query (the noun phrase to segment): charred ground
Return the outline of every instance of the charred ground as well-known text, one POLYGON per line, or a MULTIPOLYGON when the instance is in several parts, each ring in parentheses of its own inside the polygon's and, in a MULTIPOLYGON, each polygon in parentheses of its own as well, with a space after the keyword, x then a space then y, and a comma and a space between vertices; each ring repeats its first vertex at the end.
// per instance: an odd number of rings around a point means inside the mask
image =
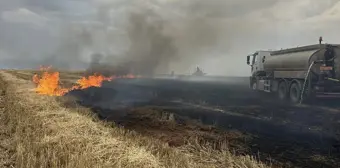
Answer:
POLYGON ((126 128, 152 136, 162 135, 158 137, 172 143, 181 143, 178 137, 189 138, 185 132, 195 132, 207 141, 212 140, 216 142, 221 141, 227 137, 224 133, 230 131, 242 133, 242 136, 228 136, 232 146, 242 147, 241 153, 247 152, 260 156, 263 161, 275 163, 279 162, 300 167, 309 166, 326 167, 337 167, 340 162, 339 157, 338 139, 340 115, 340 108, 336 106, 334 102, 327 102, 323 101, 316 105, 307 105, 295 106, 279 102, 267 95, 261 95, 251 92, 248 88, 248 82, 246 78, 229 77, 216 82, 205 80, 198 80, 146 79, 118 80, 111 82, 104 83, 102 88, 91 88, 87 90, 73 92, 69 94, 77 97, 80 104, 91 107, 102 119, 115 120, 126 128), (157 122, 158 116, 172 114, 176 123, 174 127, 164 129, 164 124, 157 122), (202 124, 214 126, 212 130, 207 130, 195 128, 187 129, 187 121, 197 121, 202 124), (140 114, 132 109, 139 107, 151 110, 149 114, 140 114), (244 137, 238 139, 229 137, 244 137), (207 132, 210 137, 204 136, 207 132))

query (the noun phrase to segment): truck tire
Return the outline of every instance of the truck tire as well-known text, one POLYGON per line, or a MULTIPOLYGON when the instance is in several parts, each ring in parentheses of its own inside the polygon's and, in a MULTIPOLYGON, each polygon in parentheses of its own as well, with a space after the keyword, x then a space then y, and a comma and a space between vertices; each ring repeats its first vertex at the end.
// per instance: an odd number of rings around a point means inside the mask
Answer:
POLYGON ((258 83, 254 82, 252 84, 252 89, 256 91, 257 89, 257 84, 258 83))
POLYGON ((295 82, 291 85, 289 92, 290 101, 295 104, 298 103, 299 103, 301 96, 301 88, 299 84, 295 82))
POLYGON ((286 100, 288 96, 288 86, 286 82, 284 81, 283 81, 279 83, 278 92, 278 98, 281 100, 286 100))

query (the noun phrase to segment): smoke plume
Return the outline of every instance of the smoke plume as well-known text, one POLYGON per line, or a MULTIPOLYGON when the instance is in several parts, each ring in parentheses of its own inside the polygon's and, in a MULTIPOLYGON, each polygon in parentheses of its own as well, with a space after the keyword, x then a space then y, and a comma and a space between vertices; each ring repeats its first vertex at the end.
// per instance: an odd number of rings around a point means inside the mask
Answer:
POLYGON ((209 74, 236 75, 249 75, 249 68, 245 62, 245 56, 257 50, 276 49, 306 45, 316 42, 318 37, 322 35, 326 42, 330 43, 339 39, 336 34, 340 16, 338 11, 340 4, 337 0, 302 0, 298 2, 273 0, 259 0, 255 1, 241 0, 187 0, 183 1, 175 0, 90 0, 82 1, 54 0, 18 0, 14 1, 0 1, 0 55, 2 67, 9 65, 22 68, 35 68, 42 64, 49 64, 57 68, 66 69, 96 69, 104 70, 108 73, 133 73, 140 74, 177 73, 192 73, 198 65, 209 74), (91 63, 92 57, 96 57, 101 55, 95 64, 91 63), (289 7, 290 12, 286 13, 289 7))
MULTIPOLYGON (((164 73, 169 73, 174 70, 181 73, 188 71, 188 67, 208 56, 206 54, 218 47, 218 43, 226 32, 221 30, 218 25, 214 24, 213 19, 203 16, 191 16, 192 13, 187 14, 183 13, 169 13, 165 13, 168 11, 158 11, 141 5, 131 11, 127 12, 126 23, 120 28, 125 30, 128 43, 126 43, 127 49, 117 57, 114 57, 108 53, 102 64, 102 71, 109 67, 113 71, 119 71, 122 67, 125 71, 137 74, 148 75, 164 73)), ((99 8, 105 10, 99 12, 101 18, 107 20, 105 16, 108 8, 99 8)), ((190 4, 190 9, 193 9, 190 4)), ((94 69, 92 65, 91 69, 94 69)))

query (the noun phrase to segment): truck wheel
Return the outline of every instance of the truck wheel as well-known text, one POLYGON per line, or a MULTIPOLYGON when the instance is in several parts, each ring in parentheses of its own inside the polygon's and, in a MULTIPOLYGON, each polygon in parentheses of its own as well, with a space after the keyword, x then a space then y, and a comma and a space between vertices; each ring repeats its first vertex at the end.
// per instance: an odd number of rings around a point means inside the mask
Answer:
POLYGON ((290 88, 289 94, 290 96, 290 101, 295 104, 295 103, 299 103, 301 94, 301 89, 299 84, 297 83, 293 83, 290 88))
POLYGON ((257 83, 255 82, 253 82, 252 87, 253 90, 257 90, 257 83))
POLYGON ((285 100, 287 99, 288 91, 288 87, 286 83, 287 82, 280 82, 278 89, 278 96, 280 100, 285 100))

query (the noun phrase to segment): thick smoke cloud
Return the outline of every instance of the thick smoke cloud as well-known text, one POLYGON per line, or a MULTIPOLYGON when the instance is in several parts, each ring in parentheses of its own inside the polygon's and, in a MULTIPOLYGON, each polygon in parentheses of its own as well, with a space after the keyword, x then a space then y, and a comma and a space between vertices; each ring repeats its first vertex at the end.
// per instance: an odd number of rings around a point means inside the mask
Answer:
MULTIPOLYGON (((199 2, 195 2, 191 4, 178 4, 174 7, 182 7, 183 9, 177 13, 170 11, 172 8, 168 7, 164 7, 159 4, 152 4, 159 6, 153 8, 144 4, 136 4, 122 12, 126 15, 125 22, 121 25, 120 29, 124 29, 128 40, 127 48, 124 53, 120 53, 119 58, 110 56, 111 52, 105 54, 110 55, 103 61, 107 65, 102 65, 101 70, 109 68, 117 72, 117 67, 122 68, 129 72, 145 75, 164 73, 169 73, 175 71, 182 73, 189 70, 188 66, 193 65, 207 56, 213 50, 217 50, 221 43, 222 39, 228 32, 219 28, 216 21, 201 15, 198 15, 194 12, 187 13, 187 11, 193 10, 193 6, 199 2), (169 11, 161 11, 166 8, 169 11)), ((108 19, 108 14, 110 11, 106 3, 105 7, 99 7, 98 17, 102 20, 106 21, 111 20, 115 18, 108 19)), ((209 58, 213 59, 215 55, 211 54, 209 58)), ((227 50, 227 42, 223 49, 227 50)))
POLYGON ((261 0, 256 1, 240 0, 143 0, 87 0, 81 1, 57 0, 26 0, 0 1, 0 61, 2 67, 35 68, 40 64, 50 64, 61 69, 70 69, 87 68, 91 63, 91 57, 101 55, 96 66, 102 65, 100 68, 121 73, 128 72, 148 74, 157 73, 169 73, 173 71, 177 73, 191 73, 197 66, 201 66, 206 73, 224 75, 248 75, 249 68, 245 63, 245 55, 260 49, 278 49, 316 43, 319 36, 323 35, 325 41, 331 43, 337 43, 338 36, 337 28, 340 24, 340 3, 336 0, 307 0, 295 1, 261 0))
MULTIPOLYGON (((233 14, 225 13, 222 6, 227 7, 232 4, 221 1, 215 1, 211 3, 204 3, 207 1, 187 1, 183 3, 179 2, 165 4, 157 3, 147 5, 136 3, 132 6, 123 10, 126 17, 125 24, 121 25, 120 29, 125 29, 129 42, 129 46, 120 58, 114 57, 114 59, 107 58, 104 62, 108 63, 114 66, 127 65, 131 72, 140 74, 169 73, 172 71, 183 73, 192 71, 194 66, 207 59, 214 59, 219 55, 215 53, 228 52, 235 38, 232 31, 229 31, 224 20, 219 19, 228 17, 233 14)), ((107 17, 110 10, 110 5, 106 4, 99 8, 99 18, 106 23, 114 18, 107 17)), ((245 23, 241 26, 249 25, 245 23)))

